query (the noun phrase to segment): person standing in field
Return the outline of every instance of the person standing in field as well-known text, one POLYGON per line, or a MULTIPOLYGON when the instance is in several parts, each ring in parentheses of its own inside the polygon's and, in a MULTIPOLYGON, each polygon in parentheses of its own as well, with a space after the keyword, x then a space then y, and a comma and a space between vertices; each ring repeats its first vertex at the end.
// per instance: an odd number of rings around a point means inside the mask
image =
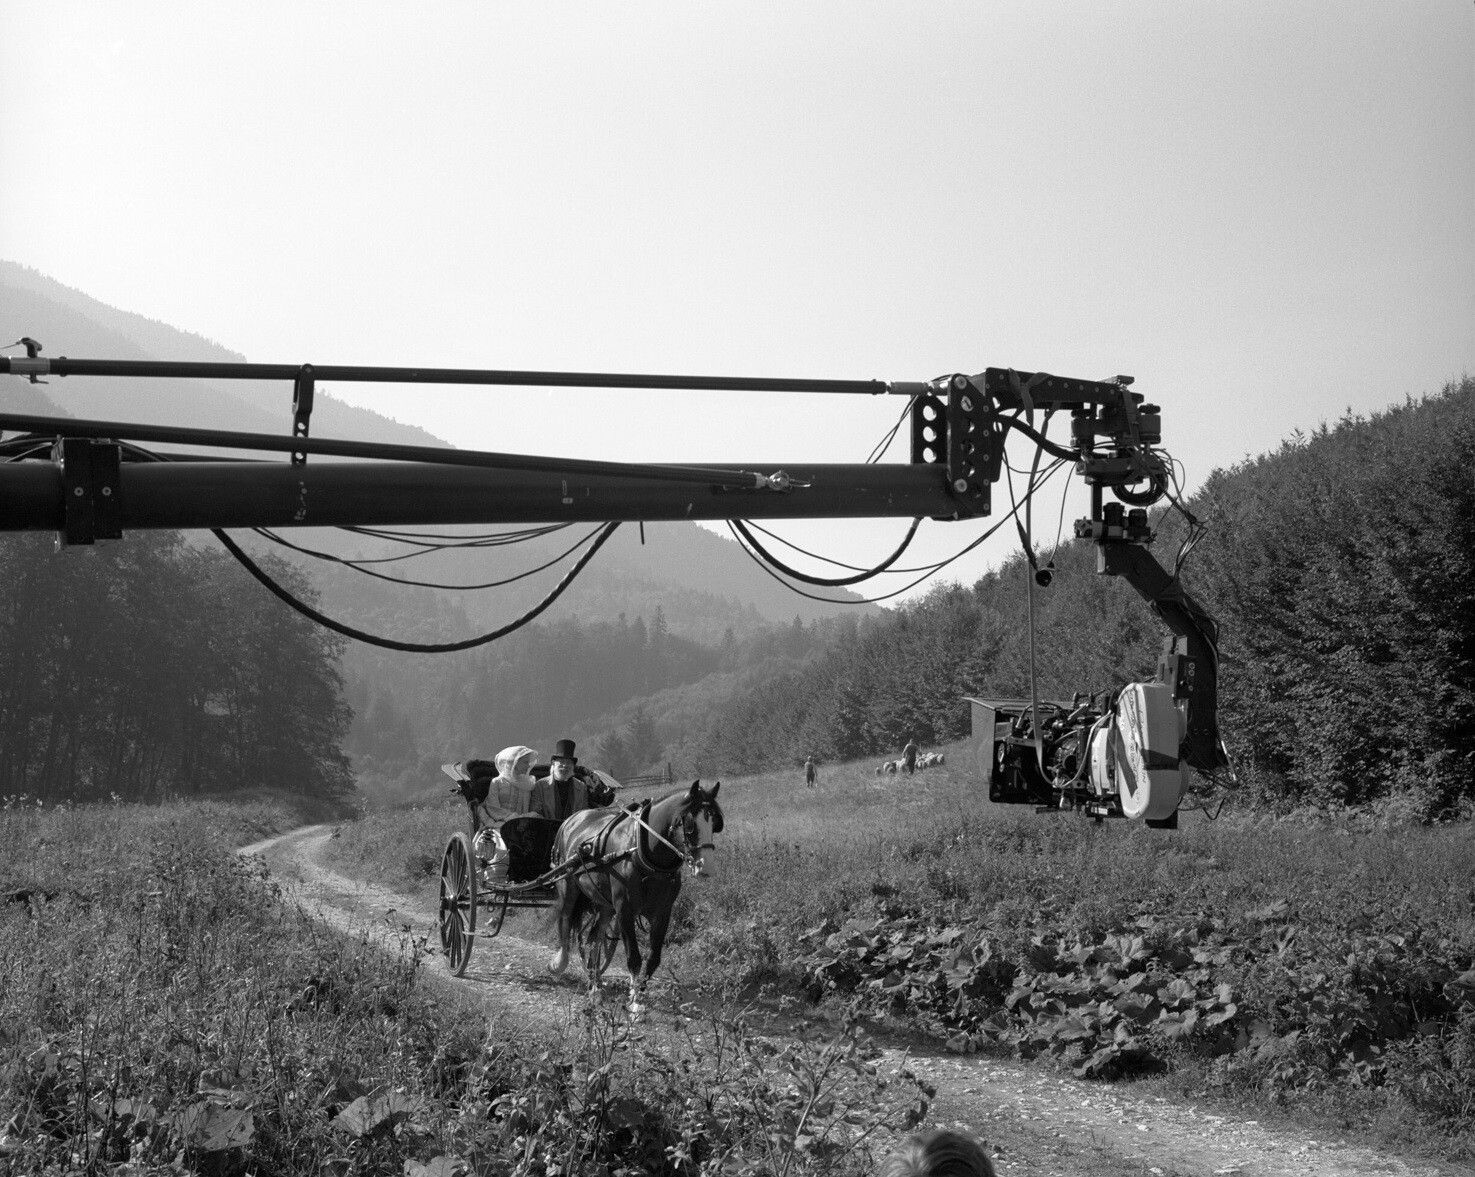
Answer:
POLYGON ((818 778, 818 770, 815 762, 813 756, 808 756, 804 764, 805 782, 807 787, 812 788, 816 785, 818 778))
POLYGON ((903 750, 903 759, 906 772, 910 775, 915 772, 917 758, 919 753, 919 747, 910 737, 903 750))

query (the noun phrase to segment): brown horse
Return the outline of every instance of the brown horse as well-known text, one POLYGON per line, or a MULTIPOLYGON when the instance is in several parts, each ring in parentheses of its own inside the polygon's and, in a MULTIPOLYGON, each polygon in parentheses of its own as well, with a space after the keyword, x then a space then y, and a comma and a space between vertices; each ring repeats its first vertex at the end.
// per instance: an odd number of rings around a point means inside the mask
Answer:
POLYGON ((680 890, 682 869, 689 868, 697 877, 708 873, 703 851, 715 849, 711 837, 723 829, 723 813, 716 800, 720 782, 707 791, 696 780, 691 787, 633 809, 591 809, 573 815, 561 825, 550 858, 555 868, 574 860, 605 863, 572 873, 558 881, 559 948, 548 964, 551 972, 562 973, 567 967, 571 932, 579 937, 592 992, 597 989, 612 952, 616 934, 624 942, 631 981, 630 1009, 638 1013, 647 981, 659 965, 673 905, 680 890), (638 919, 646 921, 649 931, 649 954, 643 961, 636 933, 638 919))

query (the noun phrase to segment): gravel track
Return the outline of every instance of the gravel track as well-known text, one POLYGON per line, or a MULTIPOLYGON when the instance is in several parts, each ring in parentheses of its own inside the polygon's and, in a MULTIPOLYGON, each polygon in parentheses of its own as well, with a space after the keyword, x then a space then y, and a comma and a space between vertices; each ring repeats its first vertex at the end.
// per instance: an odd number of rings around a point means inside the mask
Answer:
MULTIPOLYGON (((989 1141, 999 1173, 1068 1177, 1341 1177, 1454 1177, 1471 1169, 1421 1160, 1405 1161, 1358 1146, 1311 1136, 1293 1127, 1272 1126, 1153 1096, 1137 1095, 1132 1085, 1083 1082, 1008 1060, 890 1050, 878 1061, 884 1071, 907 1066, 937 1087, 929 1123, 964 1127, 989 1141)), ((322 921, 347 932, 398 936, 405 931, 436 941, 433 887, 413 897, 341 875, 320 865, 319 851, 332 835, 332 826, 310 826, 245 847, 239 852, 261 857, 291 899, 322 921)), ((541 931, 534 916, 510 923, 495 940, 478 942, 465 977, 455 980, 438 957, 434 971, 441 982, 477 990, 484 1007, 532 1026, 567 1027, 585 1002, 581 968, 573 963, 562 979, 547 974, 551 937, 528 939, 541 931)), ((651 1002, 657 1010, 674 1005, 674 985, 658 977, 651 987, 651 1002)), ((623 990, 623 969, 611 965, 612 987, 623 990)), ((660 1035, 654 1021, 645 1034, 660 1035)))

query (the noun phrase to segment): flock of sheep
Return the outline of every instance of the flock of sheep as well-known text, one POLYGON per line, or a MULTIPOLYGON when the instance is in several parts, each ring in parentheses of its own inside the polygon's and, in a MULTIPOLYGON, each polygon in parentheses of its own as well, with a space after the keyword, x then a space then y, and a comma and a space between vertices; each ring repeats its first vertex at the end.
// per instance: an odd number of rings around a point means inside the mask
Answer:
MULTIPOLYGON (((945 761, 944 753, 923 753, 918 755, 916 762, 917 769, 943 765, 945 761)), ((887 760, 877 767, 875 771, 876 775, 896 774, 905 770, 905 759, 887 760)))

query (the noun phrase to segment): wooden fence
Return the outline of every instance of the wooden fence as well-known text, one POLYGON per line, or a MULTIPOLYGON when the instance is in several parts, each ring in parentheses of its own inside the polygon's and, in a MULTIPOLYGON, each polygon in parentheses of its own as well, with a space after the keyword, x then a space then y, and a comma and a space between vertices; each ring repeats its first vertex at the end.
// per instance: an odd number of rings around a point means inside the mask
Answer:
POLYGON ((668 788, 674 784, 674 776, 669 761, 661 773, 638 775, 625 778, 620 782, 621 790, 639 789, 643 788, 656 787, 668 788))

